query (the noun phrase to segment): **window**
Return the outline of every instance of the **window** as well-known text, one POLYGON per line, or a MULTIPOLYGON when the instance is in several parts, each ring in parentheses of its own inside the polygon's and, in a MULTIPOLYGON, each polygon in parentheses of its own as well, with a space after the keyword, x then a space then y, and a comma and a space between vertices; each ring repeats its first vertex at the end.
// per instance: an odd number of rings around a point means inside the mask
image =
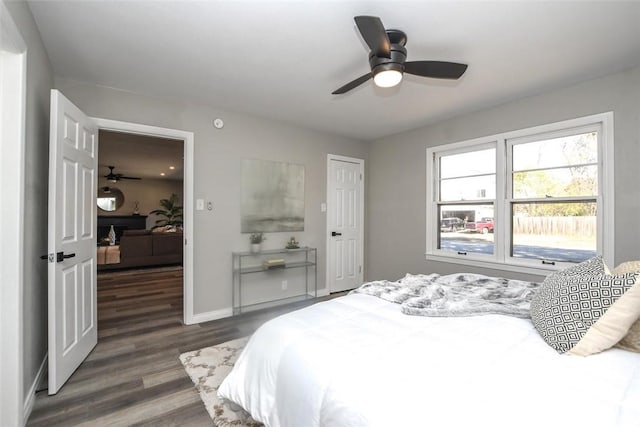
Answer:
POLYGON ((435 155, 438 184, 436 188, 438 217, 440 222, 437 245, 438 249, 464 254, 469 253, 494 254, 493 230, 478 228, 482 234, 471 233, 470 226, 483 218, 493 218, 496 198, 496 152, 495 143, 489 143, 462 149, 464 151, 443 152, 435 155))
POLYGON ((427 258, 504 269, 542 274, 547 270, 566 266, 602 254, 610 264, 613 260, 613 246, 612 127, 613 113, 598 115, 427 149, 427 258))

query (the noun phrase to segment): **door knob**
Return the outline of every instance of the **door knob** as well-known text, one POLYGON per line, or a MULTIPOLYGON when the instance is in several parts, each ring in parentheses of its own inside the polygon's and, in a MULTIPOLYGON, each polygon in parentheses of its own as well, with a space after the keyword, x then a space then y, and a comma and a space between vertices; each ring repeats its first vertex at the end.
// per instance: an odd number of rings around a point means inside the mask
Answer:
POLYGON ((56 260, 57 262, 61 262, 65 259, 72 258, 76 256, 76 253, 64 254, 64 252, 57 252, 56 255, 56 260))
POLYGON ((331 234, 331 236, 341 236, 342 234, 343 233, 333 231, 331 234))

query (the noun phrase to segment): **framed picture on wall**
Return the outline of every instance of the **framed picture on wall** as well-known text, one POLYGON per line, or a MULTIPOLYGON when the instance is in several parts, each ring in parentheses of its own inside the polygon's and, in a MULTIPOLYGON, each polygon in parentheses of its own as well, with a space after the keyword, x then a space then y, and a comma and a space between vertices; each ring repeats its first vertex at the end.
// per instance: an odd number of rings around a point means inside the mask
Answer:
POLYGON ((305 199, 305 170, 303 165, 288 163, 255 159, 243 159, 241 171, 241 233, 304 231, 305 199))

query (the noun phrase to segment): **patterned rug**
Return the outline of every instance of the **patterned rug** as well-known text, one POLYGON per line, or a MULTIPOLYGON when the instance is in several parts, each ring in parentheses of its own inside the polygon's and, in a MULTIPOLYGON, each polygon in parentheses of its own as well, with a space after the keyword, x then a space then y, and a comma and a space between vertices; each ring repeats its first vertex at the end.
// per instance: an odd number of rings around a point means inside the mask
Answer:
POLYGON ((186 371, 195 385, 206 408, 216 427, 256 427, 263 426, 263 424, 253 420, 249 414, 240 407, 230 402, 219 399, 217 395, 217 391, 221 383, 231 370, 237 358, 248 341, 248 337, 245 337, 198 350, 181 354, 180 359, 186 371))

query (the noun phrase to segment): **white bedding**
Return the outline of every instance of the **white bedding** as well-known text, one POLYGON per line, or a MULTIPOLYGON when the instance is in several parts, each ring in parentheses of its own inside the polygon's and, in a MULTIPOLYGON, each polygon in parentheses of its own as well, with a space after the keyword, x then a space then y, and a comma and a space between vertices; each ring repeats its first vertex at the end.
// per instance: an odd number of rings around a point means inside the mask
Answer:
POLYGON ((400 313, 400 306, 368 295, 351 294, 282 316, 266 323, 253 335, 232 371, 220 387, 219 395, 239 404, 268 427, 295 427, 502 426, 640 426, 640 354, 614 349, 585 358, 559 354, 543 342, 529 320, 497 315, 445 318, 411 316, 400 313))

